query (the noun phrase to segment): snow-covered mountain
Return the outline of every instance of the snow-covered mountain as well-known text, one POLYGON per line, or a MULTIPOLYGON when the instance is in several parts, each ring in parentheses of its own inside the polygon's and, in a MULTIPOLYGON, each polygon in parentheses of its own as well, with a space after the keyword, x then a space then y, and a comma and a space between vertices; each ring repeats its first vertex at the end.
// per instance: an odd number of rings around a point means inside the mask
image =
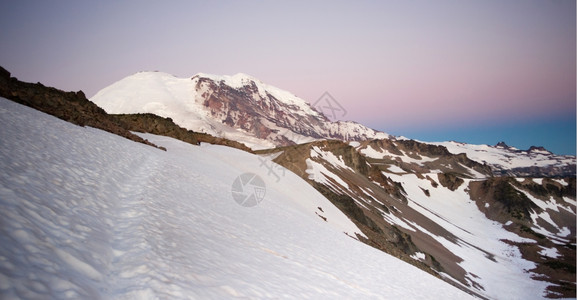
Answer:
POLYGON ((233 76, 222 76, 203 74, 198 74, 190 78, 178 78, 162 72, 141 72, 125 78, 99 91, 91 100, 111 114, 144 113, 151 113, 164 117, 169 117, 177 124, 187 129, 239 141, 254 149, 263 149, 322 139, 360 140, 389 138, 388 134, 371 129, 354 122, 332 122, 305 101, 288 92, 264 83, 246 74, 237 74, 233 76))
MULTIPOLYGON (((333 299, 337 298, 464 299, 471 296, 412 266, 356 240, 365 236, 340 210, 298 176, 288 172, 280 182, 275 181, 261 165, 261 157, 229 147, 207 145, 195 146, 165 137, 142 134, 147 139, 165 147, 164 151, 93 128, 77 126, 0 97, 0 170, 0 299, 199 299, 256 298, 333 299), (259 206, 245 207, 237 204, 231 191, 235 181, 247 172, 261 177, 266 192, 259 206)), ((252 193, 251 185, 246 185, 246 193, 252 193)))

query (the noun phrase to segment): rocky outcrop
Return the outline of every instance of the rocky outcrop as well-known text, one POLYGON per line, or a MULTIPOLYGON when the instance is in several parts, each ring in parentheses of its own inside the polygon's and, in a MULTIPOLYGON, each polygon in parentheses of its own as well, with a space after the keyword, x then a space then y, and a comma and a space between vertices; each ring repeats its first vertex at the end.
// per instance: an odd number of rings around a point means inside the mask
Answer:
POLYGON ((39 83, 34 84, 30 83, 22 82, 15 78, 6 70, 0 66, 0 96, 25 105, 80 126, 88 126, 104 130, 113 133, 131 140, 150 145, 154 145, 147 141, 133 134, 128 130, 120 125, 102 109, 87 99, 82 91, 76 92, 65 92, 51 87, 47 87, 39 83))
POLYGON ((222 145, 239 149, 248 152, 252 152, 252 150, 242 143, 222 138, 215 137, 211 135, 203 133, 199 133, 188 130, 177 125, 169 118, 165 118, 152 114, 123 114, 121 115, 111 115, 115 120, 125 128, 134 131, 166 136, 174 138, 191 144, 198 145, 202 142, 211 144, 222 145))
POLYGON ((464 180, 457 176, 456 174, 452 173, 439 173, 438 175, 439 183, 443 186, 448 188, 449 190, 454 191, 464 183, 464 180))
POLYGON ((521 177, 532 177, 536 178, 541 177, 554 178, 575 177, 577 173, 577 166, 575 163, 575 156, 567 155, 557 155, 541 146, 532 146, 527 150, 520 150, 509 146, 504 142, 500 142, 493 147, 497 148, 501 148, 508 152, 506 155, 509 156, 530 157, 535 161, 535 165, 530 166, 512 167, 506 167, 497 164, 492 166, 494 176, 521 177), (542 165, 537 162, 540 160, 548 160, 551 162, 546 165, 542 165))
POLYGON ((531 213, 539 212, 542 210, 523 193, 516 189, 514 185, 514 179, 509 177, 501 177, 499 178, 492 178, 485 181, 482 184, 481 190, 485 191, 489 197, 498 203, 500 203, 508 214, 512 217, 519 220, 529 222, 531 221, 531 213))

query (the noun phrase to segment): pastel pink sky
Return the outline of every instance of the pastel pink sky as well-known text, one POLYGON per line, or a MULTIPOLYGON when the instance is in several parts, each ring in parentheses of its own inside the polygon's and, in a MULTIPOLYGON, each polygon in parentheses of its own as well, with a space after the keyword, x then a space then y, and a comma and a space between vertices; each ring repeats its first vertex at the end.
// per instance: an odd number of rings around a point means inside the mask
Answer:
MULTIPOLYGON (((218 74, 247 73, 265 82, 287 90, 312 103, 327 90, 349 113, 344 117, 393 134, 408 135, 438 128, 438 132, 453 127, 474 127, 528 122, 575 119, 576 47, 575 1, 542 1, 520 0, 498 1, 290 1, 221 1, 31 1, 3 1, 0 5, 0 64, 22 80, 40 82, 66 90, 83 90, 90 97, 100 89, 124 77, 143 70, 158 70, 186 78, 200 72, 218 74)), ((569 139, 566 149, 575 148, 575 129, 565 126, 565 135, 556 139, 569 139)))

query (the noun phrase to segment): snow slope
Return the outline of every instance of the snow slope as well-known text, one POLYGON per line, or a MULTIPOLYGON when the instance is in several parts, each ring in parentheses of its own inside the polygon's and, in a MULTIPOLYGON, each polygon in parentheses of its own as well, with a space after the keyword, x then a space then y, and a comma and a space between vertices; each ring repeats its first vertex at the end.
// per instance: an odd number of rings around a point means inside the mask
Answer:
POLYGON ((167 298, 350 298, 463 299, 468 295, 416 268, 359 242, 343 233, 352 234, 359 231, 346 217, 304 181, 288 171, 281 181, 269 176, 258 157, 238 150, 217 146, 193 146, 169 138, 145 135, 148 139, 167 148, 166 152, 95 129, 79 127, 4 99, 0 99, 0 173, 0 298, 146 299, 167 298), (231 197, 231 183, 245 171, 260 175, 266 185, 266 196, 259 205, 250 208, 237 205, 231 197))

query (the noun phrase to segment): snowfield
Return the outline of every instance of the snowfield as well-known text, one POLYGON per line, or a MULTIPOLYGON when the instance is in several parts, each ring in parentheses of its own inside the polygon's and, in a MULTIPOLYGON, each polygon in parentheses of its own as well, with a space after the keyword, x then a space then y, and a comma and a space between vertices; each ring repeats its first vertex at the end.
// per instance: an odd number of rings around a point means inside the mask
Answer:
POLYGON ((327 200, 300 178, 287 171, 279 181, 262 164, 260 157, 230 148, 208 145, 194 146, 165 137, 142 135, 152 142, 167 148, 166 152, 95 129, 79 127, 0 97, 0 205, 0 299, 58 298, 83 299, 297 298, 332 299, 336 298, 461 299, 471 296, 414 267, 354 239, 358 228, 327 200), (248 172, 259 175, 267 186, 264 200, 255 207, 241 207, 232 198, 231 185, 238 176, 248 172))
POLYGON ((479 145, 468 144, 451 141, 447 142, 427 143, 434 145, 440 145, 446 147, 450 153, 456 154, 465 153, 471 159, 481 163, 486 163, 493 166, 498 169, 506 169, 508 170, 516 168, 533 167, 543 167, 556 165, 559 166, 570 166, 575 164, 575 156, 563 155, 554 155, 547 151, 538 150, 524 151, 518 151, 518 149, 512 147, 508 149, 499 146, 479 145))

